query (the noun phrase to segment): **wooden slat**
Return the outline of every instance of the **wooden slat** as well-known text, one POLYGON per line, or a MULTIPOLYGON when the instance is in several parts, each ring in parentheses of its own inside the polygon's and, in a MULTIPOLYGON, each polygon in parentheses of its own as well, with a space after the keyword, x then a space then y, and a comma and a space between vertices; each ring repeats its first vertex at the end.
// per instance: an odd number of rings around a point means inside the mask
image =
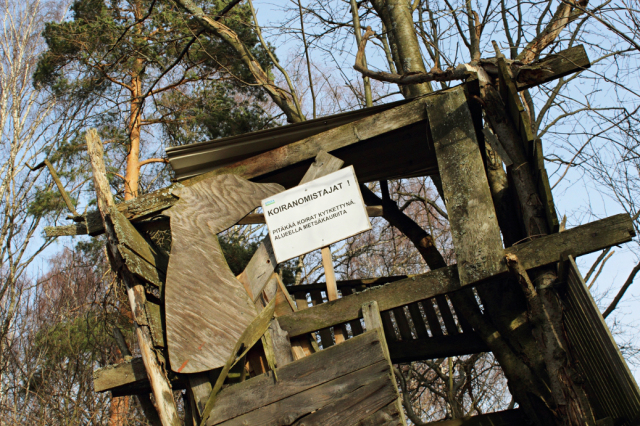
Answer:
POLYGON ((435 311, 433 303, 434 303, 435 299, 428 299, 421 302, 424 309, 426 318, 428 322, 432 337, 438 337, 444 335, 442 329, 439 319, 435 311))
POLYGON ((417 339, 425 339, 429 337, 427 329, 421 312, 419 303, 417 302, 409 305, 408 307, 410 314, 414 327, 416 334, 417 339))
POLYGON ((479 281, 484 274, 494 275, 507 271, 506 265, 502 262, 503 256, 501 235, 482 158, 471 115, 463 88, 461 88, 426 98, 426 106, 430 129, 437 158, 449 219, 454 249, 456 256, 460 281, 463 286, 479 281))
POLYGON ((388 342, 397 341, 398 337, 394 326, 391 317, 391 311, 386 311, 381 313, 382 322, 383 326, 384 333, 388 342))
POLYGON ((412 331, 411 333, 411 328, 406 317, 405 312, 403 307, 399 307, 393 309, 394 318, 396 319, 396 323, 402 340, 405 341, 409 341, 413 340, 412 331))
MULTIPOLYGON (((461 289, 457 269, 455 265, 411 277, 349 296, 312 308, 279 318, 280 324, 291 336, 303 334, 358 318, 361 304, 375 299, 384 311, 461 289)), ((633 223, 628 215, 621 214, 570 229, 564 232, 550 235, 505 249, 504 254, 511 253, 516 254, 525 268, 530 269, 559 261, 562 255, 570 253, 576 256, 590 253, 614 245, 630 241, 635 234, 633 223)))
POLYGON ((378 332, 368 332, 345 342, 277 369, 278 380, 276 382, 271 373, 260 376, 222 390, 219 395, 207 425, 278 424, 294 424, 296 420, 304 416, 306 424, 341 424, 345 421, 357 423, 359 418, 369 416, 372 411, 376 411, 386 406, 397 398, 396 384, 391 382, 389 361, 385 358, 378 332), (330 404, 363 387, 368 388, 364 395, 354 396, 354 400, 366 404, 371 411, 367 414, 357 412, 354 404, 349 404, 350 398, 341 401, 343 405, 351 406, 355 410, 351 414, 327 423, 319 421, 308 422, 310 412, 318 412, 317 418, 331 418, 330 414, 340 412, 339 408, 330 404), (369 399, 380 395, 372 388, 393 390, 371 406, 369 399), (375 381, 375 387, 369 384, 375 381))
POLYGON ((439 295, 435 297, 435 299, 439 310, 440 316, 443 321, 448 335, 455 335, 460 334, 456 323, 451 311, 447 298, 443 295, 439 295))
MULTIPOLYGON (((331 331, 328 327, 324 327, 318 330, 320 337, 320 341, 322 345, 323 349, 325 349, 333 345, 333 339, 331 331)), ((310 295, 313 306, 318 306, 324 303, 321 292, 319 291, 311 291, 310 295)), ((315 330, 310 330, 310 332, 317 331, 315 330)))
POLYGON ((596 418, 612 417, 617 425, 630 426, 637 423, 640 416, 640 390, 593 299, 590 294, 572 257, 564 265, 567 272, 567 289, 563 297, 565 308, 565 325, 569 342, 578 367, 582 369, 586 378, 588 394, 595 412, 596 418))
POLYGON ((172 246, 165 291, 165 306, 167 345, 172 369, 177 372, 194 373, 222 367, 229 357, 237 340, 255 317, 257 313, 241 282, 234 276, 227 264, 217 239, 217 234, 225 230, 257 207, 262 199, 282 191, 282 186, 275 184, 256 184, 234 175, 222 175, 179 190, 180 201, 164 214, 171 217, 172 246))
POLYGON ((481 338, 477 333, 464 334, 451 336, 444 336, 408 341, 388 341, 388 345, 391 359, 393 363, 402 363, 416 361, 420 361, 445 357, 466 355, 491 351, 481 338))
MULTIPOLYGON (((356 336, 362 334, 364 330, 363 330, 361 322, 358 318, 349 322, 352 332, 353 336, 356 336)), ((347 287, 346 287, 341 290, 343 297, 346 296, 353 294, 353 288, 347 287)))
MULTIPOLYGON (((457 307, 455 303, 451 300, 458 322, 464 334, 469 334, 474 333, 473 326, 467 321, 465 316, 461 314, 461 310, 457 307)), ((474 297, 469 299, 474 301, 473 303, 477 305, 477 302, 474 297)))

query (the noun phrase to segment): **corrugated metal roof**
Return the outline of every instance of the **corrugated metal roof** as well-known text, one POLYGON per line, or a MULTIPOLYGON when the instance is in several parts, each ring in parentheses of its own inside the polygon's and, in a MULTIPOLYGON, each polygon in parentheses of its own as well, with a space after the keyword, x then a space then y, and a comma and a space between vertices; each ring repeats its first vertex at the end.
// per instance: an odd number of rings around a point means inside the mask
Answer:
POLYGON ((180 146, 167 148, 166 154, 178 180, 186 179, 258 154, 276 148, 280 147, 334 128, 398 106, 411 101, 409 100, 402 100, 396 102, 329 116, 307 121, 226 138, 180 146))

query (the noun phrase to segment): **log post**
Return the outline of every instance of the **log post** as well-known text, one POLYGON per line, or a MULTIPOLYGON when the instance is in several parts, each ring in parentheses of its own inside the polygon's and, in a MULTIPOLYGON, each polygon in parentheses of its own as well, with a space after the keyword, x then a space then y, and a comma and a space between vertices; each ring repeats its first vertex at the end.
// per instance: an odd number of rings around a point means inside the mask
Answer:
POLYGON ((106 176, 106 171, 103 158, 103 146, 95 129, 90 129, 86 136, 88 151, 93 170, 93 177, 98 206, 103 222, 107 238, 107 252, 112 268, 125 284, 135 324, 135 328, 142 357, 151 386, 155 400, 156 409, 163 426, 176 426, 180 425, 176 404, 173 398, 171 386, 154 350, 150 329, 147 321, 145 308, 146 298, 144 286, 137 281, 128 269, 118 249, 118 240, 113 224, 114 220, 119 220, 118 215, 122 216, 121 220, 126 220, 116 208, 106 176))

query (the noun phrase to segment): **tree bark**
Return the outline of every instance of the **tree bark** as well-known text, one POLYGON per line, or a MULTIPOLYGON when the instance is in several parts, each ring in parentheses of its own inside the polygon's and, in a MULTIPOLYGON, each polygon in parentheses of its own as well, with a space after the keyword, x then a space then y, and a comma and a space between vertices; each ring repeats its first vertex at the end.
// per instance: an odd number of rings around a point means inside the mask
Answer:
MULTIPOLYGON (((426 72, 417 36, 414 25, 410 2, 403 0, 372 0, 372 4, 376 12, 383 22, 385 27, 389 32, 389 39, 392 56, 399 74, 405 74, 417 72, 426 72)), ((405 86, 401 91, 406 98, 411 98, 433 92, 430 83, 423 83, 405 86)))

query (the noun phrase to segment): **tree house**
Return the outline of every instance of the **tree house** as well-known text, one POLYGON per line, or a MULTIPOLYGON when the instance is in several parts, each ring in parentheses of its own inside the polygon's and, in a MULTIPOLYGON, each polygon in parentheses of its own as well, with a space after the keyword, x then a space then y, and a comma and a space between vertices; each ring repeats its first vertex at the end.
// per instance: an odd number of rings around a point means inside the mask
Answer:
POLYGON ((150 343, 142 357, 95 371, 95 391, 111 391, 113 395, 154 395, 162 423, 173 424, 170 396, 162 389, 186 389, 188 421, 207 424, 331 425, 338 424, 406 424, 391 364, 492 351, 501 364, 519 409, 436 423, 440 425, 489 425, 552 424, 557 409, 577 410, 584 424, 636 425, 640 418, 640 391, 577 269, 574 258, 631 240, 635 233, 631 218, 621 214, 561 232, 543 160, 542 143, 533 136, 520 91, 590 66, 583 48, 579 46, 543 59, 515 73, 505 58, 495 58, 496 95, 491 104, 480 102, 478 80, 421 97, 234 137, 166 150, 177 180, 174 185, 116 206, 105 202, 82 223, 47 230, 48 235, 107 234, 114 268, 131 288, 144 289, 131 299, 137 325, 149 329, 150 343), (361 183, 431 175, 444 196, 457 264, 447 265, 433 244, 433 239, 384 194, 382 198, 361 185, 370 216, 382 216, 410 239, 431 270, 421 275, 382 277, 336 282, 341 298, 325 302, 322 296, 326 283, 285 287, 274 272, 277 265, 267 238, 242 274, 234 278, 224 259, 215 235, 235 224, 264 223, 264 216, 251 213, 263 198, 351 165, 361 183), (486 153, 490 144, 507 166, 508 185, 498 188, 486 153), (483 132, 483 119, 501 132, 483 132))

